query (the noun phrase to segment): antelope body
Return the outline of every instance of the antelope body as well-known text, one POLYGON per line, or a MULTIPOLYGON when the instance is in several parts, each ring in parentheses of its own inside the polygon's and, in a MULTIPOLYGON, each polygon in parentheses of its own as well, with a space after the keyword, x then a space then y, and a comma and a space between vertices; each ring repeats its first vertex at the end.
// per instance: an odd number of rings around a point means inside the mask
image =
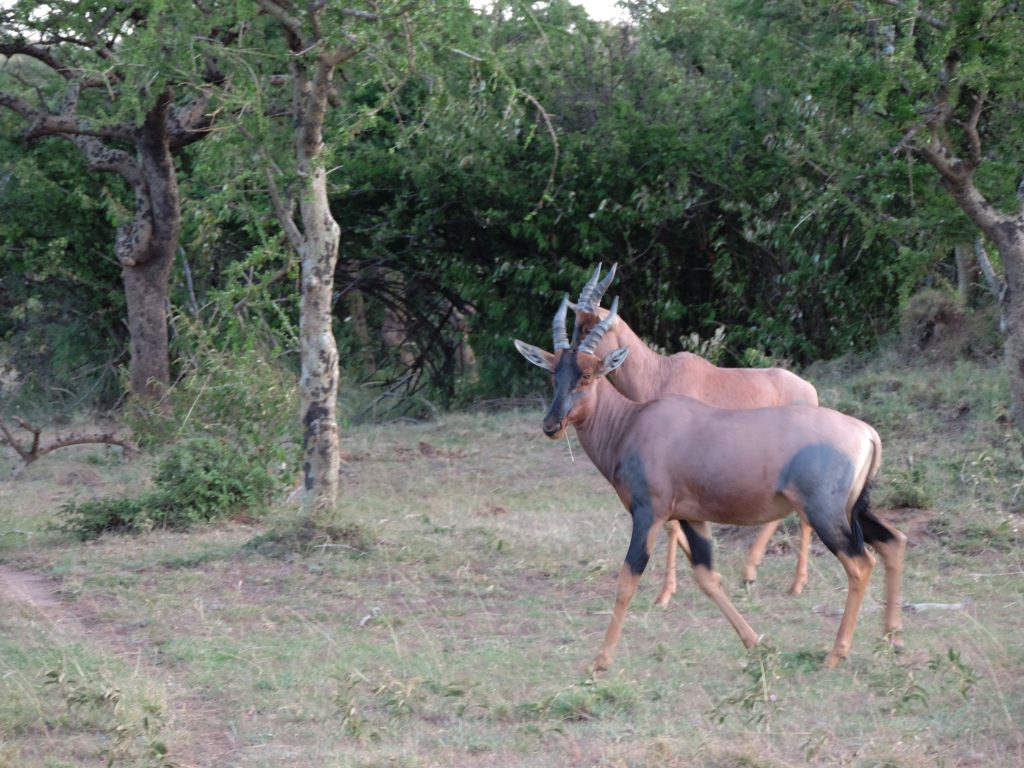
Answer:
POLYGON ((632 518, 632 534, 625 561, 619 573, 617 597, 605 639, 592 667, 606 670, 613 660, 625 614, 649 559, 660 526, 670 520, 678 520, 689 545, 688 554, 698 586, 717 604, 747 647, 755 645, 759 638, 731 603, 712 564, 709 523, 755 525, 776 521, 795 510, 839 559, 849 577, 847 601, 835 642, 824 663, 831 668, 847 656, 859 611, 875 559, 863 546, 868 542, 883 559, 886 573, 885 631, 895 643, 900 626, 900 592, 905 536, 870 513, 868 490, 881 462, 881 443, 873 427, 828 408, 789 406, 743 410, 718 409, 686 396, 667 394, 641 404, 630 400, 611 387, 605 376, 622 365, 631 350, 626 346, 599 357, 594 350, 616 314, 617 299, 610 313, 578 344, 579 327, 570 345, 564 330, 567 296, 554 319, 554 354, 516 340, 516 347, 529 361, 554 373, 554 397, 543 423, 544 433, 556 440, 572 425, 586 454, 614 488, 632 518))
MULTIPOLYGON (((791 372, 780 368, 721 368, 692 353, 682 352, 669 356, 659 354, 646 345, 617 314, 595 347, 594 354, 601 358, 616 349, 626 347, 630 350, 627 358, 609 379, 617 390, 631 400, 643 403, 668 393, 685 395, 720 408, 744 409, 799 404, 818 406, 818 395, 814 386, 791 372)), ((600 307, 601 299, 613 279, 617 265, 613 265, 604 280, 600 280, 600 264, 577 299, 575 324, 583 337, 610 313, 600 307)), ((656 601, 659 606, 667 605, 676 589, 676 544, 685 551, 687 543, 677 522, 671 520, 666 526, 668 538, 666 568, 661 591, 656 601)), ((743 582, 753 583, 770 539, 781 521, 775 520, 763 526, 748 551, 743 572, 743 582)), ((807 583, 811 527, 802 522, 797 564, 790 592, 798 595, 807 583)))

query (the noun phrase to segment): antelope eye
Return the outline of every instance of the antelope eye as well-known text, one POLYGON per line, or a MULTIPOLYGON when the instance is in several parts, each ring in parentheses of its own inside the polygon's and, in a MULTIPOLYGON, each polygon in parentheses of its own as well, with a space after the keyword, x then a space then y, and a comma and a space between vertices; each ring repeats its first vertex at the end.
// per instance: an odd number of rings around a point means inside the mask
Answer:
POLYGON ((590 373, 583 373, 581 377, 584 381, 588 381, 592 379, 592 374, 590 373))

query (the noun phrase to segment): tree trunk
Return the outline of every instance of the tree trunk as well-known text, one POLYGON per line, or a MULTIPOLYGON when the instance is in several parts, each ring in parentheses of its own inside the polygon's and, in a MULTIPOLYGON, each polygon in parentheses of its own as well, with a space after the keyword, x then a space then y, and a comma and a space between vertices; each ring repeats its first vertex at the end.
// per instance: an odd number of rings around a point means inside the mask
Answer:
POLYGON ((971 245, 964 243, 954 245, 954 252, 957 274, 957 286, 959 298, 965 307, 969 307, 972 303, 978 276, 978 265, 971 245))
MULTIPOLYGON (((945 186, 960 207, 996 246, 1004 266, 1006 291, 1001 309, 1004 332, 1004 359, 1009 385, 1011 418, 1018 429, 1024 432, 1024 206, 1014 217, 1000 212, 988 202, 974 184, 972 173, 963 171, 960 167, 937 163, 934 156, 925 156, 942 173, 945 186)), ((939 157, 937 161, 946 161, 945 157, 939 157)))
POLYGON ((301 370, 299 384, 300 409, 303 428, 304 462, 303 514, 319 530, 328 529, 334 521, 339 487, 340 454, 337 418, 337 400, 339 377, 339 361, 332 320, 334 277, 339 252, 340 228, 331 213, 328 200, 327 175, 322 162, 324 117, 337 59, 322 54, 316 61, 312 78, 298 64, 293 68, 300 112, 296 143, 297 172, 302 184, 299 196, 299 211, 303 229, 297 240, 302 263, 302 293, 300 305, 300 350, 301 370))
POLYGON ((321 528, 330 523, 337 500, 340 463, 336 413, 339 372, 338 354, 332 324, 333 275, 338 252, 340 229, 330 213, 327 198, 325 169, 317 167, 310 172, 300 202, 300 209, 304 227, 305 244, 302 256, 302 293, 300 307, 300 345, 301 371, 299 383, 300 408, 304 434, 304 485, 303 506, 304 514, 321 528))
POLYGON ((136 207, 133 222, 119 229, 116 248, 122 271, 126 300, 130 338, 130 380, 133 393, 146 399, 157 400, 164 395, 170 380, 167 304, 169 278, 180 229, 180 202, 174 166, 165 125, 171 95, 169 89, 145 118, 136 146, 141 177, 136 183, 136 207))
POLYGON ((1001 324, 1004 330, 1004 361, 1008 377, 1010 397, 1011 416, 1018 429, 1024 432, 1024 214, 1014 220, 1003 222, 998 228, 999 238, 995 240, 1005 268, 1006 278, 1006 291, 1001 307, 1001 324))

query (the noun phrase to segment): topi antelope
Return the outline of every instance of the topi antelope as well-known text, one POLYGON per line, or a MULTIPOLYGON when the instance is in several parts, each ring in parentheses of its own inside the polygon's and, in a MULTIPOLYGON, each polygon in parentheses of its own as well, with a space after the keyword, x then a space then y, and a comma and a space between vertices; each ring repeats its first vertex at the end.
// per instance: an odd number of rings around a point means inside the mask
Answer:
POLYGON ((641 404, 627 399, 606 380, 607 375, 622 365, 630 351, 626 346, 597 357, 595 350, 616 319, 618 300, 614 300, 610 313, 580 341, 578 326, 570 343, 564 328, 569 296, 564 297, 553 323, 554 353, 515 340, 516 347, 528 361, 553 373, 554 396, 543 422, 544 433, 556 440, 572 425, 585 452, 613 487, 632 518, 632 537, 619 575, 616 601, 603 644, 592 665, 595 670, 607 669, 613 660, 625 615, 650 556, 660 525, 678 519, 689 545, 688 554, 697 586, 715 602, 749 649, 759 638, 729 600, 712 565, 710 523, 761 525, 796 511, 840 561, 849 577, 846 604, 832 650, 826 655, 825 666, 833 667, 848 654, 859 610, 876 560, 864 547, 867 542, 883 559, 886 577, 885 632, 895 644, 901 627, 900 592, 906 536, 871 514, 867 493, 881 461, 881 443, 875 430, 863 422, 830 409, 804 406, 728 410, 716 408, 685 396, 666 394, 641 404))
MULTIPOLYGON (((645 402, 666 393, 685 395, 717 407, 738 409, 800 404, 818 406, 818 396, 814 386, 793 373, 780 368, 751 369, 718 367, 699 356, 688 352, 682 352, 669 356, 659 354, 646 345, 619 316, 615 316, 592 353, 601 358, 615 349, 626 347, 630 349, 628 357, 609 380, 616 389, 631 400, 645 402)), ((575 324, 584 336, 604 318, 608 317, 608 311, 600 308, 601 300, 615 275, 617 265, 613 264, 605 278, 600 280, 600 264, 582 290, 575 305, 575 324)), ((677 521, 670 521, 666 526, 668 540, 666 569, 662 589, 655 603, 660 606, 667 605, 676 589, 676 543, 686 551, 686 541, 677 521)), ((763 525, 748 551, 742 577, 745 584, 753 583, 771 537, 782 521, 776 520, 763 525)), ((811 527, 802 521, 796 570, 789 592, 798 595, 807 583, 811 527)))

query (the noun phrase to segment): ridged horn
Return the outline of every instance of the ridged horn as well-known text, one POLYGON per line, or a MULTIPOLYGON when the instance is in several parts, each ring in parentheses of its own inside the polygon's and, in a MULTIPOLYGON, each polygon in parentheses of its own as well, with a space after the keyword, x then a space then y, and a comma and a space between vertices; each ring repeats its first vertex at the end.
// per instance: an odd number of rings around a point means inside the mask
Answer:
POLYGON ((577 311, 594 311, 590 304, 590 297, 599 280, 601 269, 601 265, 599 262, 592 276, 581 290, 577 303, 577 311))
POLYGON ((569 295, 565 294, 559 308, 556 313, 552 324, 553 338, 553 349, 556 351, 562 349, 568 349, 570 345, 566 332, 566 320, 567 310, 569 303, 569 295))
POLYGON ((577 311, 596 312, 605 293, 613 280, 617 267, 615 262, 604 279, 600 281, 601 264, 597 266, 593 275, 581 291, 576 307, 577 311))
POLYGON ((608 315, 596 325, 594 326, 580 345, 578 349, 579 353, 593 354, 604 335, 609 329, 617 316, 617 312, 619 301, 618 297, 615 297, 608 315))

